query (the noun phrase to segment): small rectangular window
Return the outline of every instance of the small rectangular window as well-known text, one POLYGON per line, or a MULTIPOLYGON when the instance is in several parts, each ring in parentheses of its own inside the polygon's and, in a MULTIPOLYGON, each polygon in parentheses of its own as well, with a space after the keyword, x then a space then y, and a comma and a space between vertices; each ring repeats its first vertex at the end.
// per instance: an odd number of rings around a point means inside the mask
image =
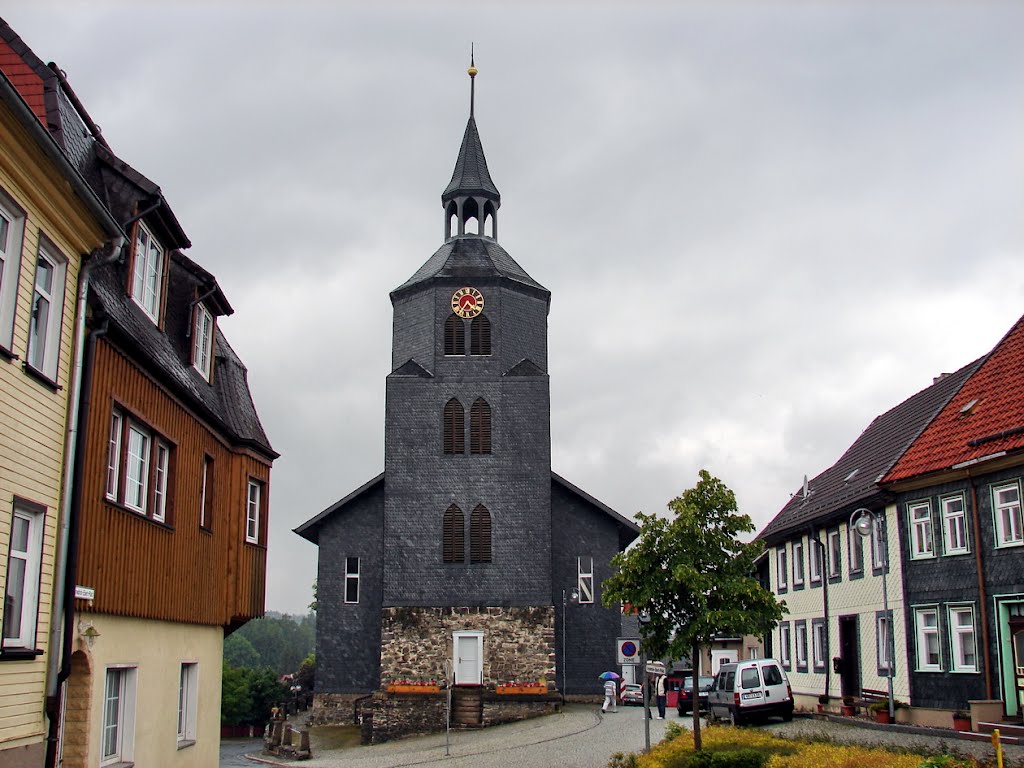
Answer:
POLYGON ((995 523, 996 521, 996 546, 1015 546, 1024 543, 1024 525, 1022 525, 1020 497, 1020 488, 1018 482, 1014 484, 993 488, 995 523))
POLYGON ((206 530, 212 530, 213 483, 213 478, 214 460, 208 456, 203 456, 199 505, 200 527, 206 530))
POLYGON ((15 498, 11 523, 5 584, 3 614, 3 648, 35 649, 36 644, 36 631, 39 608, 39 586, 42 555, 45 508, 15 498))
POLYGON ((891 630, 890 616, 883 614, 876 617, 876 631, 878 670, 883 671, 887 671, 891 664, 891 639, 889 634, 891 630))
POLYGON ((140 220, 137 224, 132 280, 132 298, 155 323, 160 323, 160 313, 165 255, 162 247, 145 225, 140 220))
POLYGON ((200 303, 195 306, 195 320, 193 332, 193 365, 203 376, 206 380, 210 381, 214 328, 214 322, 212 314, 200 303))
POLYGON ((794 587, 803 586, 804 582, 804 570, 803 543, 801 539, 793 542, 792 548, 793 550, 793 583, 794 587))
POLYGON ((972 606, 949 608, 949 627, 951 639, 951 670, 955 672, 978 672, 976 641, 974 623, 974 612, 972 606))
POLYGON ((796 665, 798 669, 806 669, 808 658, 807 654, 808 648, 807 626, 805 621, 795 621, 796 639, 795 651, 796 661, 796 665))
POLYGON ((839 530, 829 531, 828 537, 829 557, 828 567, 830 579, 838 579, 841 575, 841 535, 839 530))
POLYGON ((259 543, 260 539, 260 526, 262 495, 262 484, 258 481, 251 479, 248 482, 247 496, 246 529, 246 541, 250 543, 259 543))
POLYGON ((780 660, 784 667, 789 667, 791 663, 791 647, 790 626, 788 622, 780 622, 780 660))
POLYGON ((909 505, 911 549, 911 555, 912 559, 929 558, 934 556, 934 551, 930 503, 926 501, 909 505))
POLYGON ((121 460, 121 445, 122 423, 121 414, 115 410, 112 415, 109 440, 106 491, 107 499, 117 500, 119 490, 118 483, 120 476, 119 472, 121 460))
POLYGON ((873 518, 871 532, 871 550, 873 571, 878 571, 884 569, 887 563, 887 550, 886 521, 884 513, 879 513, 873 518))
POLYGON ((827 657, 827 649, 826 626, 822 620, 814 620, 812 623, 812 651, 813 665, 815 670, 821 670, 825 668, 827 657))
POLYGON ((190 663, 182 663, 180 667, 178 701, 177 738, 179 748, 196 741, 196 730, 198 695, 198 663, 190 663))
POLYGON ((949 555, 967 553, 968 547, 964 497, 961 495, 943 498, 941 502, 943 514, 943 536, 944 554, 949 555))
POLYGON ((593 560, 591 557, 578 557, 578 599, 580 604, 590 604, 594 603, 594 593, 593 560))
POLYGON ((0 192, 0 348, 11 351, 13 343, 13 326, 18 294, 18 282, 21 259, 25 214, 7 196, 0 192))
POLYGON ((41 239, 37 260, 29 330, 27 357, 28 365, 52 381, 56 380, 58 364, 65 287, 66 261, 53 247, 41 239))
POLYGON ((359 602, 359 584, 360 578, 359 557, 346 557, 345 587, 345 595, 344 602, 350 604, 355 604, 359 602))
POLYGON ((850 554, 850 559, 849 570, 851 574, 862 573, 864 568, 864 560, 863 537, 851 527, 848 530, 850 554))
POLYGON ((812 584, 821 582, 822 576, 822 543, 816 538, 812 538, 808 540, 808 550, 809 578, 812 584))
POLYGON ((741 680, 740 684, 742 689, 748 689, 760 687, 761 683, 760 676, 756 667, 742 669, 741 674, 741 680))
POLYGON ((915 609, 915 619, 917 642, 917 667, 919 671, 941 671, 941 666, 939 640, 938 613, 937 609, 933 607, 915 609))
POLYGON ((786 590, 788 587, 788 572, 787 555, 785 545, 777 550, 777 586, 779 590, 786 590))
POLYGON ((160 522, 167 522, 171 511, 171 475, 173 468, 173 447, 142 423, 116 408, 112 411, 108 448, 105 488, 106 498, 131 510, 160 522))
POLYGON ((130 763, 134 756, 135 684, 137 670, 133 667, 111 667, 106 670, 104 693, 103 718, 101 729, 101 766, 120 763, 130 763))
POLYGON ((153 507, 152 518, 163 522, 166 518, 167 504, 166 506, 167 494, 168 472, 170 450, 166 443, 160 440, 156 440, 156 454, 154 462, 154 478, 153 507))

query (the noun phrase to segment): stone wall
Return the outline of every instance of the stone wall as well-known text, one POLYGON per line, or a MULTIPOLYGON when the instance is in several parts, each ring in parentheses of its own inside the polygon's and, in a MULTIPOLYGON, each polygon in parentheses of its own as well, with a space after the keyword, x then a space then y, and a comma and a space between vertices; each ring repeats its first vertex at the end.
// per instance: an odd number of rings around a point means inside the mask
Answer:
POLYGON ((361 699, 368 700, 369 696, 365 694, 337 694, 317 693, 314 697, 311 719, 313 725, 349 725, 354 723, 357 701, 361 699))
POLYGON ((443 680, 444 662, 452 658, 453 631, 483 631, 483 680, 485 688, 492 688, 499 683, 513 681, 554 681, 555 662, 554 649, 554 606, 534 607, 454 607, 432 608, 404 607, 384 608, 382 619, 381 687, 394 680, 443 680))

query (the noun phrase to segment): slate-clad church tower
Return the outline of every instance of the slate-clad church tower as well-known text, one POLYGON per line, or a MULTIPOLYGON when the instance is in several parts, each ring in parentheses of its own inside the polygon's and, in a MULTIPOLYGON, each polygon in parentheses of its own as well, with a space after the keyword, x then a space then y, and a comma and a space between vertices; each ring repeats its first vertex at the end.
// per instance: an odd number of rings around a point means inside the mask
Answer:
POLYGON ((472 93, 470 115, 451 181, 442 195, 445 242, 409 279, 390 294, 394 310, 392 370, 386 382, 385 472, 295 530, 319 546, 317 669, 317 711, 328 718, 331 705, 350 717, 352 698, 374 692, 362 705, 373 711, 373 740, 443 724, 443 696, 396 690, 398 683, 450 679, 456 685, 459 718, 467 724, 485 724, 544 712, 563 694, 598 694, 598 673, 614 667, 619 614, 600 605, 600 583, 610 575, 610 559, 636 536, 637 526, 551 472, 547 320, 551 293, 524 271, 497 242, 497 215, 502 199, 489 173, 474 116, 472 93), (510 683, 529 683, 530 688, 509 694, 510 683))

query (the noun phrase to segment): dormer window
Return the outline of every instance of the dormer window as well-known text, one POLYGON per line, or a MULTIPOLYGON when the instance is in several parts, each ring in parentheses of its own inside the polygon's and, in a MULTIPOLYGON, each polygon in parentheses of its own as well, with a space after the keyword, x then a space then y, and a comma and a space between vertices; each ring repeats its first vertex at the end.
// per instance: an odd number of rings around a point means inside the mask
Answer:
POLYGON ((144 224, 138 221, 133 265, 132 284, 132 298, 155 323, 160 323, 161 294, 163 279, 165 254, 163 248, 144 224))
POLYGON ((214 331, 214 321, 212 315, 203 304, 199 303, 195 306, 193 334, 193 348, 192 353, 193 365, 203 376, 208 382, 211 377, 212 348, 214 331))

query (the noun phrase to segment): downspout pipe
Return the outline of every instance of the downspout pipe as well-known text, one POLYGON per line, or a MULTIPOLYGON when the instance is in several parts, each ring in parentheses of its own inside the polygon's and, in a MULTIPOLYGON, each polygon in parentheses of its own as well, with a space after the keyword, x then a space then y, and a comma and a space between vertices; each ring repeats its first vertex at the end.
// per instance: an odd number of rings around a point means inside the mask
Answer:
POLYGON ((985 586, 981 547, 980 517, 978 508, 977 489, 977 481, 968 471, 968 479, 970 484, 972 519, 974 534, 975 561, 977 577, 977 585, 979 593, 979 608, 982 631, 982 661, 987 699, 993 700, 993 688, 990 659, 990 644, 987 596, 985 586))
POLYGON ((92 333, 86 348, 86 320, 87 302, 92 273, 98 267, 120 260, 125 238, 119 235, 91 254, 80 269, 75 320, 74 362, 71 375, 63 485, 63 499, 54 568, 53 607, 51 618, 45 707, 49 722, 45 767, 53 768, 56 764, 60 717, 60 689, 70 673, 71 642, 74 632, 73 620, 78 548, 77 538, 84 456, 84 430, 87 408, 82 408, 84 384, 91 385, 91 352, 94 341, 92 333), (72 543, 72 531, 76 537, 72 543))

